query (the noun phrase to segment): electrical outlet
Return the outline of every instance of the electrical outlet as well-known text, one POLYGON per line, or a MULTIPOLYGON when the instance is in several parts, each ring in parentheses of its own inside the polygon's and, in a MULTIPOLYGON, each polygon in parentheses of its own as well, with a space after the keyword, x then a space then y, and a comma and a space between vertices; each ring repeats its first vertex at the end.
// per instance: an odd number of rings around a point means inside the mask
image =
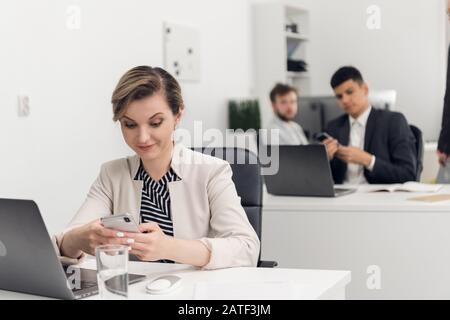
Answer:
POLYGON ((18 99, 18 116, 21 117, 28 117, 30 113, 30 100, 28 95, 23 94, 19 94, 18 99))

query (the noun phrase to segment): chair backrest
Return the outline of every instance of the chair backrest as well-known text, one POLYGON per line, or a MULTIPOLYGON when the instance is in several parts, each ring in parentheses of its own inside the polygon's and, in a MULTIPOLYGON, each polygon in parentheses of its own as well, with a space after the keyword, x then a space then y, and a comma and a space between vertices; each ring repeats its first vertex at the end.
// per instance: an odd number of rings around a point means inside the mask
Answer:
POLYGON ((410 128, 415 138, 416 155, 417 159, 416 180, 416 181, 420 181, 421 174, 423 170, 424 145, 422 131, 417 127, 413 125, 410 125, 410 128))
POLYGON ((192 150, 220 158, 229 162, 233 173, 232 179, 236 187, 237 193, 241 198, 241 203, 246 213, 250 223, 253 227, 259 238, 261 240, 262 222, 262 203, 263 183, 260 171, 260 165, 257 155, 245 149, 237 148, 218 147, 216 148, 192 148, 192 150))

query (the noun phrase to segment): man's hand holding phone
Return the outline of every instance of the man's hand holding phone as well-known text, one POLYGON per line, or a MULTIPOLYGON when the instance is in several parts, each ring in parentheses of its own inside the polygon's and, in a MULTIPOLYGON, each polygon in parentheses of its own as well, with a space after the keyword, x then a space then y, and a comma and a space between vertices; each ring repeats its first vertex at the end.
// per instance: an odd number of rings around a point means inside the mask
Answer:
POLYGON ((332 160, 338 150, 339 146, 339 142, 334 138, 327 133, 323 132, 316 135, 316 139, 325 145, 329 161, 330 160, 332 160))

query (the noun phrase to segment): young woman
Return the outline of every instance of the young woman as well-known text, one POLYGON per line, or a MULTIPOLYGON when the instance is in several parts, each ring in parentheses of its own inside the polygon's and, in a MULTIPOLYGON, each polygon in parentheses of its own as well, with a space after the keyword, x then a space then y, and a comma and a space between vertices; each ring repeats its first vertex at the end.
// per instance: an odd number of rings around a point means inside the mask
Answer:
POLYGON ((62 258, 77 263, 86 253, 93 255, 97 246, 107 244, 124 244, 130 246, 130 253, 143 261, 153 261, 168 260, 209 269, 244 266, 256 266, 259 253, 260 243, 242 207, 232 179, 232 172, 228 162, 196 152, 173 142, 173 133, 182 116, 184 108, 180 86, 172 76, 161 68, 142 66, 129 70, 120 80, 112 96, 114 120, 120 122, 124 140, 137 155, 104 163, 99 175, 89 191, 87 198, 66 230, 55 238, 62 258), (131 213, 136 221, 140 221, 140 233, 126 233, 108 229, 102 226, 99 218, 124 213, 131 213))

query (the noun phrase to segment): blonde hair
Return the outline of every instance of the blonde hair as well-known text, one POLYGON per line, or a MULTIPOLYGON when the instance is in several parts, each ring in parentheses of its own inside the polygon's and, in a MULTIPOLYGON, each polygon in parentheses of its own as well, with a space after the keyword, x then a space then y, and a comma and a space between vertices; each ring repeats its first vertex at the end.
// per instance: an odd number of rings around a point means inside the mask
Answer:
POLYGON ((120 119, 125 112, 128 105, 134 101, 149 97, 160 92, 164 95, 169 106, 173 114, 177 115, 184 107, 180 86, 175 78, 162 68, 154 68, 147 66, 138 66, 127 71, 120 79, 112 95, 111 101, 113 110, 113 120, 116 121, 120 119))

